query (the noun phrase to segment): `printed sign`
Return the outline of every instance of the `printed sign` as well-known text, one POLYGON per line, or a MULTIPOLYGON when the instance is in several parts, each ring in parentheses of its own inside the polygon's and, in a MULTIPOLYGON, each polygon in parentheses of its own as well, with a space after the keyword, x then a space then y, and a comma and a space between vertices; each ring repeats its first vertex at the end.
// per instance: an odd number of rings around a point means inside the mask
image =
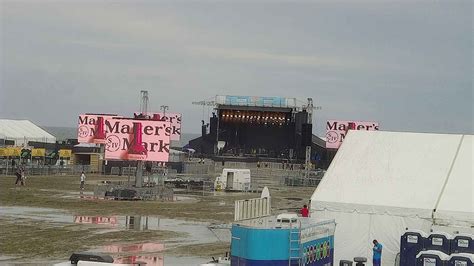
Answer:
POLYGON ((0 148, 0 158, 4 158, 8 157, 8 152, 7 148, 0 148))
POLYGON ((288 106, 286 98, 278 97, 265 97, 245 96, 226 96, 225 100, 225 104, 227 105, 248 106, 255 106, 276 107, 286 107, 288 106))
POLYGON ((148 120, 116 119, 113 118, 106 121, 106 131, 105 160, 130 160, 167 162, 169 158, 170 133, 165 130, 170 127, 170 122, 148 120))
POLYGON ((44 148, 33 148, 31 152, 31 156, 34 158, 46 157, 45 156, 46 152, 44 148))
POLYGON ((342 143, 346 135, 348 130, 363 130, 372 131, 379 130, 379 124, 376 122, 349 121, 335 120, 328 120, 326 127, 326 148, 337 149, 342 143))
POLYGON ((407 240, 408 243, 418 243, 418 236, 410 235, 408 235, 407 240))
POLYGON ((468 266, 468 265, 467 261, 455 260, 455 264, 453 265, 458 266, 468 266))
POLYGON ((105 114, 84 114, 79 116, 78 125, 78 143, 91 143, 104 144, 106 135, 105 128, 105 121, 114 117, 119 117, 115 115, 105 114))
POLYGON ((443 244, 443 238, 441 238, 433 237, 432 240, 432 245, 435 246, 442 246, 443 244))
POLYGON ((323 237, 309 242, 302 243, 302 259, 303 265, 315 266, 322 265, 332 265, 333 260, 334 248, 334 239, 332 235, 327 237, 323 237))
POLYGON ((423 262, 423 266, 436 266, 436 259, 432 258, 424 258, 423 262))
POLYGON ((469 240, 465 239, 459 239, 457 240, 458 244, 457 243, 458 247, 467 248, 469 247, 469 240))
MULTIPOLYGON (((147 113, 146 118, 152 120, 169 122, 170 123, 170 127, 166 128, 167 133, 170 134, 170 139, 174 141, 179 141, 181 137, 181 129, 182 115, 179 113, 167 113, 160 112, 156 113, 147 113)), ((137 116, 141 114, 136 112, 134 115, 137 116)))
POLYGON ((20 147, 3 147, 5 148, 0 148, 0 157, 5 158, 9 157, 11 158, 18 157, 18 159, 21 155, 21 152, 22 148, 20 147))
POLYGON ((59 157, 62 158, 70 158, 72 155, 72 150, 68 149, 60 149, 59 152, 59 157))

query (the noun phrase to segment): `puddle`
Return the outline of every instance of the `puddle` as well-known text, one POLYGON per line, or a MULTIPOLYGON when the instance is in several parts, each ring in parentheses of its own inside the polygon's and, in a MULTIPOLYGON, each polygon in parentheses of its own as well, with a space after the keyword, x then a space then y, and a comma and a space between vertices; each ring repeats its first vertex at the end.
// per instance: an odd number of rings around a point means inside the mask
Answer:
MULTIPOLYGON (((230 241, 230 231, 224 227, 216 226, 210 226, 210 224, 205 222, 198 222, 175 219, 162 218, 155 216, 84 216, 74 215, 62 210, 46 208, 16 207, 10 207, 0 206, 0 217, 13 218, 23 218, 53 223, 68 224, 82 224, 102 228, 97 233, 101 233, 124 230, 166 230, 187 233, 186 237, 176 238, 166 244, 162 243, 109 244, 89 251, 110 254, 117 263, 126 263, 145 262, 148 266, 165 265, 197 265, 208 262, 210 259, 206 258, 192 257, 179 257, 164 255, 165 248, 173 248, 182 245, 212 243, 218 241, 230 241)), ((0 256, 0 264, 5 263, 16 263, 16 257, 0 256)))
POLYGON ((175 257, 162 254, 165 250, 165 245, 161 243, 140 243, 136 244, 117 244, 107 245, 95 250, 90 251, 109 254, 114 258, 114 263, 118 263, 131 264, 139 262, 144 263, 148 266, 169 265, 198 265, 209 261, 209 259, 193 257, 175 257))
POLYGON ((12 256, 8 256, 0 255, 0 262, 4 261, 8 261, 16 258, 12 256))
POLYGON ((40 220, 49 222, 64 223, 71 223, 72 216, 63 211, 55 209, 45 208, 20 207, 8 207, 0 206, 0 216, 5 217, 22 218, 36 220, 40 220))
MULTIPOLYGON (((148 266, 160 266, 165 265, 164 260, 164 256, 125 256, 127 257, 122 257, 114 258, 114 263, 127 264, 138 264, 138 263, 147 265, 148 266)), ((168 265, 170 264, 165 264, 168 265)))
POLYGON ((198 202, 199 200, 193 197, 184 196, 180 196, 179 194, 179 196, 175 195, 174 197, 174 201, 179 201, 192 203, 194 202, 198 202))
MULTIPOLYGON (((140 261, 141 265, 152 266, 164 266, 162 265, 171 266, 184 266, 188 265, 190 266, 194 266, 209 262, 211 259, 207 259, 195 257, 178 257, 158 255, 141 255, 139 256, 134 256, 114 257, 114 263, 120 264, 124 264, 137 265, 140 261)), ((56 264, 50 262, 46 262, 40 265, 70 266, 72 265, 67 262, 58 263, 56 264)), ((15 263, 13 264, 7 264, 10 265, 26 265, 23 263, 15 263)))
POLYGON ((106 245, 97 250, 98 251, 100 252, 111 253, 123 254, 124 253, 128 254, 133 253, 135 254, 147 252, 145 253, 152 253, 163 252, 165 249, 165 245, 161 243, 139 243, 137 244, 118 244, 106 245))
POLYGON ((210 261, 210 257, 209 259, 193 257, 171 257, 167 256, 164 260, 166 266, 171 265, 171 266, 186 265, 190 265, 194 266, 199 265, 203 263, 206 263, 210 261))
MULTIPOLYGON (((70 199, 77 199, 77 198, 81 199, 100 200, 104 200, 104 198, 97 198, 92 191, 69 191, 64 194, 60 196, 61 198, 70 199)), ((200 201, 194 197, 176 195, 173 197, 173 201, 193 203, 200 201)), ((53 191, 51 190, 41 189, 43 190, 41 191, 53 191)), ((64 193, 64 191, 56 191, 58 192, 62 192, 64 193)))
POLYGON ((106 230, 135 230, 139 231, 146 230, 165 230, 179 232, 183 232, 188 234, 185 238, 187 244, 194 244, 211 243, 220 240, 212 231, 208 229, 209 223, 201 222, 197 222, 175 219, 161 218, 157 216, 82 216, 72 215, 67 212, 55 209, 43 208, 17 207, 2 207, 0 209, 0 216, 4 217, 21 218, 57 223, 71 223, 93 225, 98 226, 106 230))

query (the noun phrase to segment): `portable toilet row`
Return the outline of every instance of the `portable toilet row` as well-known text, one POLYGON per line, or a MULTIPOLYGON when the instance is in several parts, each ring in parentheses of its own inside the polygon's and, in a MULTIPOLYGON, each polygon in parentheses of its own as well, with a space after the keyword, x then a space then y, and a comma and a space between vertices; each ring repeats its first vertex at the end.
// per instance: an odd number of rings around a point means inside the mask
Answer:
POLYGON ((413 266, 417 265, 416 255, 421 251, 439 251, 448 255, 458 253, 469 253, 474 254, 474 245, 473 236, 466 234, 459 234, 454 237, 446 233, 440 232, 434 232, 429 235, 420 230, 412 230, 407 232, 401 236, 400 249, 400 265, 409 266, 413 266))
MULTIPOLYGON (((457 253, 450 255, 448 255, 440 251, 436 250, 429 250, 425 251, 421 251, 416 257, 416 266, 474 266, 474 254, 464 253, 457 253)), ((402 265, 404 264, 399 264, 402 265)))

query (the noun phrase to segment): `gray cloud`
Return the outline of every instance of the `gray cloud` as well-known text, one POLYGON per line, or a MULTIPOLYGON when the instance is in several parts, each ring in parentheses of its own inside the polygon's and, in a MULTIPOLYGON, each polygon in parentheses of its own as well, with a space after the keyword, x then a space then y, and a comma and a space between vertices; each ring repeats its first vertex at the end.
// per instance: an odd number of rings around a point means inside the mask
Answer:
POLYGON ((383 129, 405 131, 450 132, 473 132, 472 53, 472 5, 470 1, 378 1, 250 2, 107 2, 103 1, 23 2, 1 1, 1 55, 0 117, 27 118, 39 124, 57 126, 74 126, 78 114, 85 112, 108 112, 130 114, 138 109, 139 90, 148 89, 151 95, 150 108, 157 111, 162 104, 169 104, 172 110, 184 113, 184 132, 199 132, 200 121, 210 110, 190 105, 192 101, 209 98, 216 94, 282 96, 302 98, 311 97, 324 108, 314 114, 315 131, 322 136, 326 119, 379 120, 383 129))

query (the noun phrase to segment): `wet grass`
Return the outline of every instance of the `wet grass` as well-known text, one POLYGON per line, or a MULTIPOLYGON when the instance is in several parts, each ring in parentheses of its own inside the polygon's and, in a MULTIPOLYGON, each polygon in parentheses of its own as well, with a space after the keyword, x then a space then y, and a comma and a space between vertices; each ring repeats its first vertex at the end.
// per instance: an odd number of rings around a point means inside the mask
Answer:
MULTIPOLYGON (((79 183, 77 177, 65 176, 59 176, 37 177, 29 177, 27 186, 23 187, 15 187, 14 182, 14 177, 0 177, 0 204, 4 206, 22 206, 65 209, 79 215, 159 215, 163 217, 218 222, 230 222, 233 217, 233 204, 236 199, 240 199, 256 197, 252 194, 218 197, 194 196, 199 200, 196 202, 184 202, 135 201, 91 200, 85 200, 77 198, 64 198, 64 196, 73 192, 78 192, 79 183)), ((93 191, 96 183, 101 180, 110 179, 114 177, 100 177, 89 177, 85 191, 93 191)))
POLYGON ((216 242, 207 244, 202 244, 186 245, 177 247, 166 252, 167 254, 171 254, 177 256, 194 256, 198 254, 202 257, 207 257, 209 258, 214 257, 216 258, 225 256, 226 252, 229 252, 230 248, 230 243, 222 242, 216 242))
MULTIPOLYGON (((11 176, 0 176, 0 206, 18 206, 59 209, 68 211, 75 215, 105 216, 120 215, 127 216, 131 215, 156 216, 169 218, 211 222, 219 224, 233 222, 234 200, 259 197, 259 194, 245 193, 223 193, 216 196, 191 195, 195 200, 187 202, 183 201, 172 202, 150 201, 85 200, 71 194, 79 192, 79 176, 29 176, 26 187, 18 187, 14 185, 15 178, 11 176)), ((0 255, 12 255, 24 260, 29 260, 33 258, 45 258, 66 259, 73 251, 88 250, 96 246, 112 243, 151 241, 176 240, 180 233, 165 231, 123 231, 98 234, 99 229, 82 225, 61 225, 25 219, 10 220, 0 217, 0 255)), ((272 207, 275 213, 281 212, 285 210, 296 210, 302 207, 310 198, 314 188, 291 188, 283 187, 271 189, 272 201, 272 207)), ((216 243, 193 245, 179 245, 168 252, 178 256, 198 256, 202 257, 223 256, 229 249, 229 243, 215 242, 216 243)), ((97 184, 103 180, 127 180, 124 178, 105 176, 88 176, 84 192, 92 192, 97 184)))
POLYGON ((11 255, 29 259, 38 258, 50 258, 66 260, 72 252, 83 251, 95 247, 118 242, 129 242, 152 241, 161 242, 178 237, 182 237, 186 234, 169 231, 118 231, 99 233, 102 229, 76 225, 62 225, 47 223, 41 223, 27 219, 17 219, 11 220, 2 218, 0 221, 1 230, 0 239, 0 254, 5 255, 11 255))

